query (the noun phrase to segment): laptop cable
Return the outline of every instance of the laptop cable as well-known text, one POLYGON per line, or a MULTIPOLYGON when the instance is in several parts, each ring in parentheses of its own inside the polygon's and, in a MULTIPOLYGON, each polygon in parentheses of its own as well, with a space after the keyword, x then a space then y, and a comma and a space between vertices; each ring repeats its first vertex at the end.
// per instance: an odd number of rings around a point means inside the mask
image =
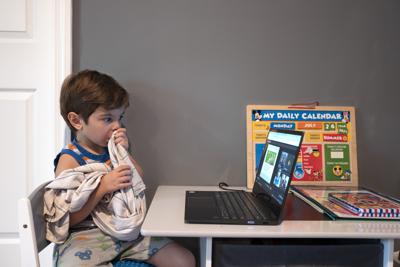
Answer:
POLYGON ((230 186, 226 183, 224 182, 219 182, 218 187, 223 190, 228 191, 240 191, 244 192, 244 190, 240 189, 233 189, 228 187, 230 186))

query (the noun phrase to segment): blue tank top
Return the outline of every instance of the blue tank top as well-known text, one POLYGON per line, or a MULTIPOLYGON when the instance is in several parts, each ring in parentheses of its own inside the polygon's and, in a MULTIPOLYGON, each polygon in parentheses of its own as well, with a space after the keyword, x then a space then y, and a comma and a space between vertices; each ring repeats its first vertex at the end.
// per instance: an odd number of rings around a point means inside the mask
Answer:
POLYGON ((107 148, 105 148, 104 153, 97 155, 99 154, 94 154, 88 151, 83 147, 74 139, 70 144, 66 145, 56 157, 54 160, 54 168, 56 169, 57 166, 60 158, 62 154, 67 154, 71 156, 78 162, 80 166, 92 163, 105 163, 110 164, 110 158, 109 153, 107 148))
MULTIPOLYGON (((70 155, 78 162, 80 166, 92 163, 105 163, 111 165, 109 153, 107 148, 105 148, 104 153, 100 154, 101 155, 94 154, 88 151, 83 147, 74 139, 73 141, 64 148, 61 151, 54 160, 54 171, 55 171, 59 161, 61 155, 66 154, 70 155)), ((70 230, 71 232, 76 231, 97 227, 93 222, 91 215, 89 215, 86 219, 78 224, 71 227, 70 230)))

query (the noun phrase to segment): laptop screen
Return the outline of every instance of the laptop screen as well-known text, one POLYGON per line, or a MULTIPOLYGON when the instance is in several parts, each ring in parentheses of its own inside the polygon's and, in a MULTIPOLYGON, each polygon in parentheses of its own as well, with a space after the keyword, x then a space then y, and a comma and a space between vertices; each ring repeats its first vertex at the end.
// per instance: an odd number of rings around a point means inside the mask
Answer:
POLYGON ((256 176, 253 193, 267 195, 270 203, 281 206, 285 200, 293 171, 296 162, 303 136, 303 132, 294 131, 274 130, 270 130, 267 139, 262 156, 260 159, 258 170, 256 176))

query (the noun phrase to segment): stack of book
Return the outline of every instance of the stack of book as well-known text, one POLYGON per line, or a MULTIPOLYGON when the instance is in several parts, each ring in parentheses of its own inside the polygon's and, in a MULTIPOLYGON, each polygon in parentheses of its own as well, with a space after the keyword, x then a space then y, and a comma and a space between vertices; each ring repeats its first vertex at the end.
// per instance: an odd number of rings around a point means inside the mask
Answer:
POLYGON ((362 217, 387 217, 385 218, 400 217, 400 204, 393 201, 387 198, 368 191, 358 191, 354 192, 350 191, 351 192, 333 192, 328 194, 328 199, 333 202, 343 207, 351 212, 356 215, 362 217))
POLYGON ((367 219, 390 220, 400 220, 400 200, 374 192, 374 191, 362 188, 352 187, 318 186, 299 186, 291 186, 291 191, 297 196, 312 206, 319 211, 324 213, 332 219, 367 219))

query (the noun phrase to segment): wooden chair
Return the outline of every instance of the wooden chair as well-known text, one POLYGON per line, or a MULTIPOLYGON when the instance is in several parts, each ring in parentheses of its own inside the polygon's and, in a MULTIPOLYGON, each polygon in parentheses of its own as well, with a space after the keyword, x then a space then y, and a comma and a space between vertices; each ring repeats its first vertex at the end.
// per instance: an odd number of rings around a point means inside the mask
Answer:
MULTIPOLYGON (((45 190, 45 186, 51 181, 49 181, 42 184, 38 187, 27 197, 20 199, 18 203, 18 228, 20 239, 21 265, 22 267, 35 266, 40 267, 39 252, 41 251, 51 243, 46 240, 46 226, 43 214, 43 199, 45 190)), ((113 266, 126 267, 149 267, 153 265, 141 262, 130 260, 119 261, 113 262, 113 266)))
POLYGON ((35 189, 28 197, 20 199, 18 203, 18 228, 20 239, 21 265, 22 267, 33 266, 40 266, 39 256, 39 252, 43 250, 50 242, 46 240, 45 235, 46 231, 44 218, 43 215, 43 202, 44 188, 50 182, 45 182, 35 189))

